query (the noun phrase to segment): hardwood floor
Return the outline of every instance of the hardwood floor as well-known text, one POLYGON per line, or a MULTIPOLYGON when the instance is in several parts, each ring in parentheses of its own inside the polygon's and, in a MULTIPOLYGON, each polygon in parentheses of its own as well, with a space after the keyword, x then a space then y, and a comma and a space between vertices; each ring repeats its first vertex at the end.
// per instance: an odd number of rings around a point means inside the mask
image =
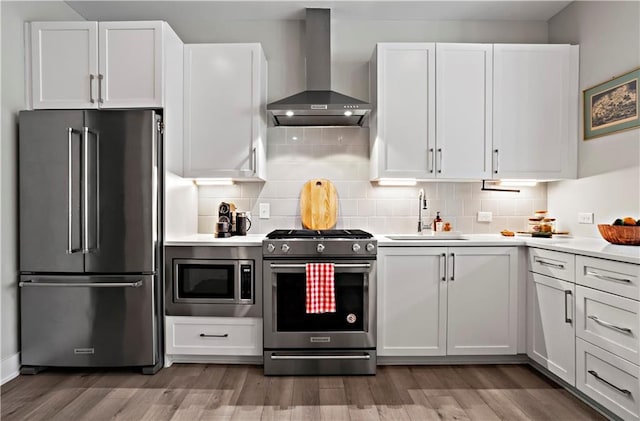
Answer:
POLYGON ((132 372, 94 371, 46 371, 34 376, 20 376, 1 387, 1 417, 2 421, 19 420, 186 420, 248 421, 253 420, 352 420, 375 421, 392 420, 415 421, 444 420, 603 420, 602 416, 564 390, 526 365, 404 366, 379 366, 377 376, 277 377, 264 377, 261 366, 186 364, 175 364, 151 377, 132 372))

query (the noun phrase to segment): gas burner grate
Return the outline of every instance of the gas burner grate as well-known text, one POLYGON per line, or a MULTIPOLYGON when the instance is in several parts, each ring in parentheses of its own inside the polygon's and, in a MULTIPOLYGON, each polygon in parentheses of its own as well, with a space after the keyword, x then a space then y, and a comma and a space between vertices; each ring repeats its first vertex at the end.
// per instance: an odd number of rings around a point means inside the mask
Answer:
POLYGON ((266 235, 266 239, 326 239, 330 238, 343 239, 365 239, 372 238, 373 235, 365 231, 357 229, 351 229, 317 230, 295 229, 289 230, 281 229, 279 230, 275 230, 266 235))

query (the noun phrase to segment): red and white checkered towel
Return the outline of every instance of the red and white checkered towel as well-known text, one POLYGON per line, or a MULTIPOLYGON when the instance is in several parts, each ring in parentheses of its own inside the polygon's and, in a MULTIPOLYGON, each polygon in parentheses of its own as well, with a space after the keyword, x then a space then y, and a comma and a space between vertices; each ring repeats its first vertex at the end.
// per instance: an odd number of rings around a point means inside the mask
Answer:
POLYGON ((306 263, 306 313, 319 313, 336 312, 334 277, 334 263, 306 263))

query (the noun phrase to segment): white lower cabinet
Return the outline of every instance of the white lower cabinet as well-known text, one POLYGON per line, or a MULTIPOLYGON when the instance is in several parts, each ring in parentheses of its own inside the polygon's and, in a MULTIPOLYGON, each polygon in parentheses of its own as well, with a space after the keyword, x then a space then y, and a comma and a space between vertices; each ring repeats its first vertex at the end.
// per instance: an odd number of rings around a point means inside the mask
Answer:
POLYGON ((618 416, 625 420, 638 420, 640 416, 640 367, 577 337, 576 342, 576 360, 577 364, 576 387, 588 396, 601 404, 618 416))
POLYGON ((513 247, 389 247, 380 249, 378 261, 378 355, 385 356, 491 355, 517 354, 517 249, 513 247))
POLYGON ((428 247, 379 248, 378 270, 378 356, 437 356, 446 354, 447 283, 444 279, 446 248, 428 247))
POLYGON ((527 310, 528 330, 527 353, 530 358, 563 380, 571 385, 575 385, 575 329, 573 313, 573 300, 575 284, 536 273, 530 273, 528 282, 527 295, 527 310))
POLYGON ((167 355, 199 355, 242 356, 262 356, 262 318, 232 317, 208 317, 166 316, 165 350, 167 355))

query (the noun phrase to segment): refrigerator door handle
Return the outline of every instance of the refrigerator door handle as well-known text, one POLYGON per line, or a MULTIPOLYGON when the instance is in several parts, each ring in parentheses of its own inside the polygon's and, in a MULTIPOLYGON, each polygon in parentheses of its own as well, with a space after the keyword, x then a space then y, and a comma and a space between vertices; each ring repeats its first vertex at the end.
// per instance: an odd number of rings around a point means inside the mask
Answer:
POLYGON ((81 134, 78 130, 73 129, 72 127, 67 127, 68 139, 68 172, 67 177, 68 199, 67 204, 68 208, 67 217, 68 228, 67 233, 67 254, 72 254, 81 251, 81 249, 74 249, 72 244, 73 240, 73 196, 73 163, 72 140, 73 134, 81 134))
POLYGON ((143 281, 139 280, 131 282, 82 282, 73 283, 69 282, 34 282, 33 280, 19 281, 19 287, 77 287, 100 288, 119 288, 128 287, 137 288, 142 287, 143 281))
POLYGON ((82 224, 83 228, 82 239, 82 253, 86 254, 90 253, 98 248, 98 237, 97 233, 98 229, 98 206, 96 202, 95 210, 96 216, 94 226, 94 230, 96 233, 94 241, 90 243, 89 232, 89 216, 90 206, 89 195, 90 191, 89 186, 89 134, 94 135, 96 140, 95 145, 95 175, 96 181, 95 201, 98 201, 98 176, 99 172, 98 163, 99 160, 98 155, 98 133, 87 127, 83 127, 83 197, 82 224), (90 244, 94 244, 92 248, 90 244))

